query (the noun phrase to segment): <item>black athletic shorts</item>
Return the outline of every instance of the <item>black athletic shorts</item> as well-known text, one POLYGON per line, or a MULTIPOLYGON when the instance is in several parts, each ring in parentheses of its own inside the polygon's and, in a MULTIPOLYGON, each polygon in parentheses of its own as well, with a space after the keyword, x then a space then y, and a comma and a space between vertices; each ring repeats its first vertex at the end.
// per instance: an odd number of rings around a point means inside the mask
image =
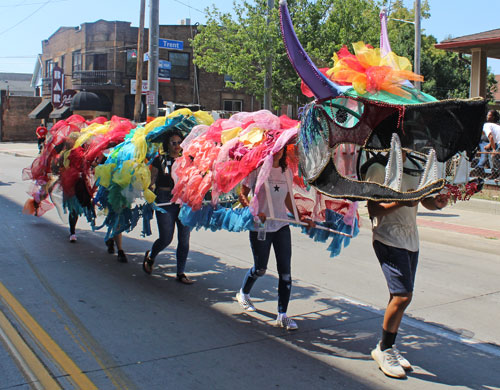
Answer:
POLYGON ((403 293, 413 293, 415 277, 418 261, 418 256, 419 252, 413 252, 405 249, 388 246, 376 240, 373 243, 374 250, 378 259, 387 282, 388 287, 390 292, 394 294, 403 293))

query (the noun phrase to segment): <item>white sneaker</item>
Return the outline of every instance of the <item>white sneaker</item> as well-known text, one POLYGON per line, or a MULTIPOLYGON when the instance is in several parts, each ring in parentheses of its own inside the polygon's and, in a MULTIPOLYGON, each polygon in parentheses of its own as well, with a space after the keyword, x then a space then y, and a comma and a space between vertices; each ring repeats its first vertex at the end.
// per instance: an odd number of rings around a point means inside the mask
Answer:
POLYGON ((278 316, 276 320, 276 326, 284 328, 286 328, 286 330, 297 330, 298 326, 295 321, 290 318, 285 314, 278 314, 278 316))
POLYGON ((392 348, 382 351, 380 348, 380 343, 378 343, 375 349, 372 350, 371 355, 373 359, 377 362, 381 370, 388 376, 396 378, 405 378, 406 376, 405 371, 399 362, 392 348))
POLYGON ((245 311, 253 312, 257 311, 253 304, 248 295, 242 294, 239 291, 236 295, 236 299, 240 305, 245 311))
POLYGON ((397 348, 395 344, 394 344, 392 348, 394 354, 402 367, 405 371, 409 371, 412 370, 412 367, 410 363, 406 358, 402 356, 400 352, 397 348))
POLYGON ((70 234, 69 241, 72 243, 76 242, 77 240, 76 234, 72 234, 71 236, 70 234))

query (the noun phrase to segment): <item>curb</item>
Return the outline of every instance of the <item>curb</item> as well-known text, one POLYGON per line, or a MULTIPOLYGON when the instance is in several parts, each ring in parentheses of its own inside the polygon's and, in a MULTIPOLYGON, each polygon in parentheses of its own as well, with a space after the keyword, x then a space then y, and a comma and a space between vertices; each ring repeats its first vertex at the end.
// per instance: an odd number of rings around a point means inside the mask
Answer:
POLYGON ((39 154, 35 155, 26 153, 11 151, 4 150, 0 150, 0 153, 10 155, 17 157, 36 158, 38 155, 39 154))
POLYGON ((458 201, 452 206, 455 208, 461 210, 492 214, 495 215, 500 215, 500 202, 480 199, 471 199, 467 201, 458 201))

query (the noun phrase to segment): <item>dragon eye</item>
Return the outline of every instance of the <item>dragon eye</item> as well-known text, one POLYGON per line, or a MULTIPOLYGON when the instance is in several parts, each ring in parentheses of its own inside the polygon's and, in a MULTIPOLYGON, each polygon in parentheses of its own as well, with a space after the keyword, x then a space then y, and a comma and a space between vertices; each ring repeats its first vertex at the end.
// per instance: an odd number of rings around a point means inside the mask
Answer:
POLYGON ((323 103, 323 107, 326 112, 333 122, 347 129, 353 128, 359 122, 364 111, 364 104, 359 101, 345 97, 341 97, 323 103))
POLYGON ((341 108, 340 110, 339 108, 335 114, 336 121, 341 124, 345 123, 346 122, 348 118, 348 114, 345 110, 341 108))

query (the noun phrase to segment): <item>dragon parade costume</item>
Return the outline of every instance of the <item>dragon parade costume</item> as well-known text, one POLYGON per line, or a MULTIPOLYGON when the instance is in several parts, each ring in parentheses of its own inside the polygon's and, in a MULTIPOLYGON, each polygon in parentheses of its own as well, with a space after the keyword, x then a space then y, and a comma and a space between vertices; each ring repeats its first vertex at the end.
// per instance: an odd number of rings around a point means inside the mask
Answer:
MULTIPOLYGON (((294 212, 289 222, 301 225, 298 215, 304 215, 316 222, 316 228, 302 230, 316 241, 331 241, 328 250, 333 257, 358 233, 358 200, 399 201, 420 200, 445 189, 452 198, 461 198, 456 182, 458 175, 451 179, 444 173, 446 165, 460 153, 468 159, 472 158, 479 142, 486 105, 483 98, 439 100, 414 88, 410 81, 423 81, 422 76, 412 73, 410 61, 390 51, 384 18, 381 30, 381 49, 376 49, 361 42, 353 44, 354 54, 345 46, 333 56, 333 67, 319 70, 306 53, 295 35, 286 2, 280 0, 281 31, 289 59, 302 80, 302 92, 315 99, 304 107, 299 122, 284 116, 278 117, 266 110, 238 113, 229 118, 215 121, 207 112, 182 109, 142 126, 127 125, 117 119, 114 123, 115 133, 109 133, 75 116, 57 123, 51 131, 46 147, 24 175, 36 182, 35 200, 25 208, 39 215, 52 206, 47 199, 49 183, 53 182, 51 166, 67 136, 76 131, 81 134, 67 159, 67 170, 59 175, 63 190, 70 195, 77 170, 89 188, 94 179, 95 203, 106 216, 103 224, 92 228, 107 228, 106 239, 133 229, 142 217, 144 235, 151 235, 150 222, 154 210, 162 212, 151 189, 150 163, 161 150, 162 141, 171 129, 179 130, 186 136, 182 144, 183 153, 172 166, 172 176, 176 181, 171 202, 182 204, 179 217, 184 225, 197 229, 240 231, 255 229, 259 197, 254 195, 248 208, 240 207, 237 195, 241 182, 253 173, 257 176, 254 194, 265 190, 274 154, 286 147, 294 212), (415 162, 420 179, 418 188, 402 191, 403 151, 415 162), (372 183, 364 177, 370 163, 377 161, 386 167, 384 184, 372 183), (104 163, 95 166, 98 157, 113 144, 104 163)), ((468 183, 468 175, 461 174, 462 186, 467 189, 467 198, 481 187, 468 183)))
MULTIPOLYGON (((318 228, 302 230, 318 241, 333 240, 328 248, 332 256, 340 253, 341 247, 347 245, 351 237, 358 233, 357 203, 343 200, 328 199, 306 184, 299 173, 296 141, 300 123, 285 116, 278 117, 265 110, 254 112, 243 112, 235 114, 229 119, 220 119, 210 126, 193 129, 196 135, 186 138, 182 145, 184 154, 174 163, 173 172, 179 178, 173 190, 174 198, 171 200, 183 203, 179 217, 183 224, 195 229, 204 228, 214 231, 221 229, 237 232, 255 229, 255 219, 259 206, 257 193, 266 190, 266 183, 272 167, 273 156, 285 147, 287 151, 287 171, 291 172, 289 179, 289 188, 293 188, 294 215, 286 221, 300 225, 305 225, 299 219, 299 214, 314 219, 318 228), (242 207, 237 201, 240 183, 253 173, 257 176, 254 194, 249 207, 242 207)), ((274 215, 268 215, 269 220, 276 219, 274 215)))
MULTIPOLYGON (((386 19, 381 17, 381 49, 375 49, 361 42, 353 43, 354 55, 345 46, 334 56, 334 67, 322 71, 317 68, 305 51, 296 36, 285 0, 280 0, 280 18, 282 35, 290 61, 303 82, 302 90, 316 99, 305 107, 298 138, 300 167, 308 183, 329 197, 359 200, 393 201, 400 200, 420 200, 443 189, 446 183, 445 164, 459 153, 471 159, 479 143, 486 106, 484 98, 438 100, 433 97, 414 88, 409 80, 422 81, 422 77, 411 72, 411 65, 408 60, 393 53, 387 38, 386 19), (403 149, 420 162, 422 178, 417 188, 410 191, 401 191, 401 179, 403 168, 401 153, 403 149), (386 160, 386 177, 383 185, 364 180, 362 173, 368 158, 378 154, 386 160), (344 157, 346 153, 350 155, 348 165, 344 157)), ((467 182, 469 177, 463 177, 461 182, 467 182)))
POLYGON ((35 183, 34 188, 31 192, 32 197, 27 202, 25 206, 25 212, 39 216, 56 205, 61 217, 64 211, 77 215, 85 215, 90 224, 94 224, 95 216, 93 201, 93 196, 95 191, 94 168, 104 157, 104 152, 112 146, 123 141, 124 137, 136 125, 127 119, 114 116, 109 121, 103 116, 87 122, 82 116, 74 115, 65 120, 58 121, 51 130, 50 136, 42 153, 33 163, 31 168, 26 168, 23 172, 23 179, 32 179, 35 183))
POLYGON ((124 231, 131 231, 142 217, 143 220, 143 235, 151 235, 150 223, 155 209, 161 212, 161 208, 154 203, 156 196, 151 189, 151 176, 149 164, 160 151, 160 146, 166 134, 174 129, 180 130, 184 134, 188 134, 194 126, 213 123, 213 118, 207 113, 202 111, 194 112, 188 109, 180 109, 170 114, 166 117, 159 117, 148 123, 144 127, 138 126, 127 135, 124 141, 111 150, 104 164, 100 164, 95 168, 95 172, 98 188, 95 198, 95 202, 106 215, 103 225, 93 227, 99 229, 106 226, 106 240, 124 231))

